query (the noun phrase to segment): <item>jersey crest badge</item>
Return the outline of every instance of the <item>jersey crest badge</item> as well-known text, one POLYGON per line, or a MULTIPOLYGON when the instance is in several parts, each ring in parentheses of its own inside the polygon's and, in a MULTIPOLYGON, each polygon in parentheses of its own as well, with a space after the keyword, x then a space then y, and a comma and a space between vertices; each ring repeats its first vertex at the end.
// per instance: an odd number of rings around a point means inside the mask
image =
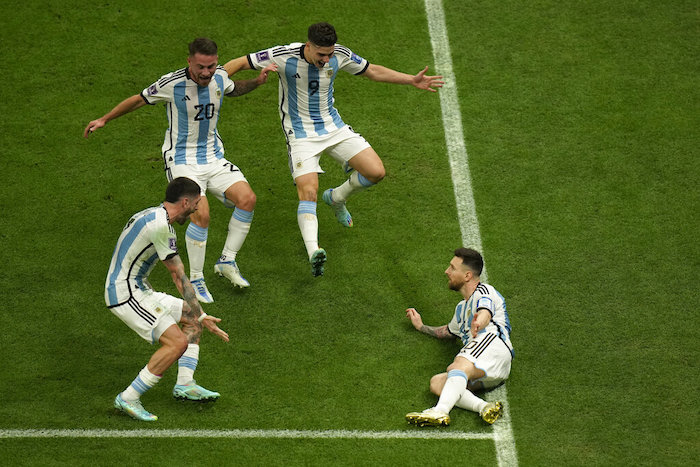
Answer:
POLYGON ((264 61, 269 60, 269 55, 268 51, 264 51, 256 53, 256 60, 260 62, 264 61))
POLYGON ((325 71, 327 78, 331 78, 332 77, 334 72, 332 68, 329 68, 325 70, 325 71))
POLYGON ((221 89, 217 87, 216 91, 215 95, 216 94, 217 99, 221 99, 221 89))

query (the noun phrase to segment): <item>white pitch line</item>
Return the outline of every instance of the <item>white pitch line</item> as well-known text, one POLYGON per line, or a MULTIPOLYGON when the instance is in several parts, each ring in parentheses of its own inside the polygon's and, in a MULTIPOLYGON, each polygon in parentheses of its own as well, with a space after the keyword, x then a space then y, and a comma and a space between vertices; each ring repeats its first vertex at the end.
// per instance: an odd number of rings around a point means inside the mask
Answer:
POLYGON ((473 440, 494 439, 495 434, 489 433, 474 433, 464 432, 416 430, 406 431, 363 431, 341 430, 291 430, 235 429, 231 430, 149 429, 121 430, 95 429, 18 429, 16 430, 0 430, 0 439, 17 438, 225 438, 238 439, 261 438, 316 439, 446 439, 473 440))
MULTIPOLYGON (((453 71, 449 42, 442 0, 425 0, 425 5, 436 71, 443 76, 445 83, 439 92, 445 136, 463 245, 483 252, 473 193, 467 153, 463 135, 463 128, 455 78, 453 71)), ((504 400, 504 413, 501 419, 493 425, 494 438, 499 466, 518 466, 517 455, 507 400, 507 392, 504 385, 488 393, 487 400, 504 400)), ((486 267, 481 276, 487 281, 486 267)))

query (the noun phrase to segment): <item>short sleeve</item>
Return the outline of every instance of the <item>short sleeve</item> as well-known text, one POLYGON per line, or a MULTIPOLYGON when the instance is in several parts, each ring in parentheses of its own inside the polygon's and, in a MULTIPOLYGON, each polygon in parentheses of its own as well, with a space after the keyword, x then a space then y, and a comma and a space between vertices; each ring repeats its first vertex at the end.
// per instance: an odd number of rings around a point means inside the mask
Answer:
POLYGON ((170 74, 162 77, 161 79, 144 89, 141 93, 142 98, 150 105, 154 105, 159 102, 163 102, 172 101, 173 95, 173 90, 172 86, 168 86, 170 74))
POLYGON ((155 223, 152 228, 151 237, 152 242, 160 260, 164 261, 178 254, 176 233, 167 222, 163 222, 155 223))
POLYGON ((335 50, 335 54, 338 58, 339 62, 339 68, 349 73, 357 75, 364 73, 369 66, 369 62, 362 57, 356 54, 346 47, 340 45, 336 45, 335 50))

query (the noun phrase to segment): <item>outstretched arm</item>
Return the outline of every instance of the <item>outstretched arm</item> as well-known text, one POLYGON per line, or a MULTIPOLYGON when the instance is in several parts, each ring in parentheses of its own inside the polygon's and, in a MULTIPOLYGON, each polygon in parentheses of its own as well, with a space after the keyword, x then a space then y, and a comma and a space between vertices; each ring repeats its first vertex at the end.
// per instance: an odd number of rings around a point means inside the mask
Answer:
POLYGON ((122 101, 109 112, 100 118, 92 121, 88 124, 84 131, 84 137, 88 138, 89 134, 99 128, 104 127, 107 122, 146 105, 146 103, 139 93, 122 101))
POLYGON ((411 85, 417 88, 434 92, 443 85, 442 76, 430 76, 426 75, 428 68, 427 66, 416 75, 411 75, 393 70, 383 66, 371 63, 363 75, 374 81, 391 83, 396 84, 402 84, 411 85))
POLYGON ((259 86, 267 82, 269 73, 277 71, 277 64, 270 64, 261 70, 260 74, 256 78, 247 80, 240 80, 234 81, 235 85, 234 91, 228 96, 236 97, 247 93, 255 89, 259 86))
POLYGON ((230 77, 239 71, 251 69, 250 65, 248 61, 247 55, 245 55, 231 60, 223 65, 224 68, 230 77))
POLYGON ((456 336, 449 332, 447 325, 436 327, 423 324, 422 318, 419 312, 413 308, 406 309, 406 315, 410 320, 415 329, 431 336, 441 339, 454 339, 456 336))
POLYGON ((186 321, 193 323, 199 322, 211 332, 227 342, 229 341, 229 337, 227 333, 219 328, 216 323, 220 322, 220 319, 204 313, 198 301, 194 290, 184 270, 184 266, 178 254, 172 257, 163 261, 164 264, 171 274, 174 283, 180 292, 188 306, 183 308, 183 314, 188 314, 184 317, 186 321))

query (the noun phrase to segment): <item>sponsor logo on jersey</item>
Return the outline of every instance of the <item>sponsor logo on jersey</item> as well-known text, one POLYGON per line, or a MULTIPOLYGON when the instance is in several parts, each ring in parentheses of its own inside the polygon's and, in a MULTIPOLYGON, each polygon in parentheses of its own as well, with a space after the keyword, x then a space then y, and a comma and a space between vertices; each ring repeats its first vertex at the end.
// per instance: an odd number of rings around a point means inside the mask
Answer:
POLYGON ((292 76, 296 79, 300 79, 301 78, 299 74, 300 73, 296 73, 292 76))
POLYGON ((362 58, 354 53, 352 53, 351 58, 351 60, 359 64, 362 62, 362 58))
POLYGON ((152 84, 148 89, 147 94, 150 96, 156 95, 158 92, 156 84, 152 84))
POLYGON ((261 61, 265 61, 269 59, 269 55, 268 51, 264 51, 256 53, 256 60, 260 62, 261 61))

